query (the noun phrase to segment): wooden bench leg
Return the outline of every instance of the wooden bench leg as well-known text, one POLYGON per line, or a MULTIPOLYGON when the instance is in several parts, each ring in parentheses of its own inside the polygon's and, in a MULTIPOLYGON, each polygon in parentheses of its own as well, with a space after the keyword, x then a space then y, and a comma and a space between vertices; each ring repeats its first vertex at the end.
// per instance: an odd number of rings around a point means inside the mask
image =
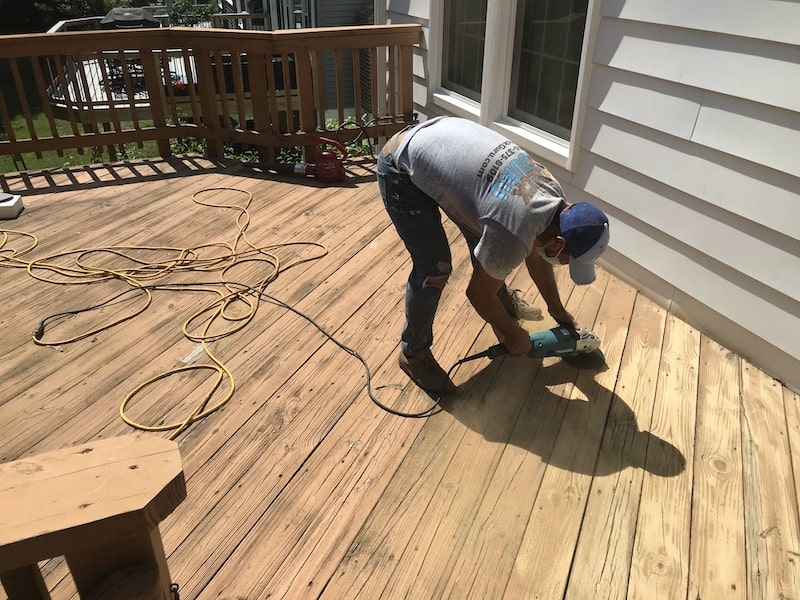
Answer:
POLYGON ((7 595, 10 600, 52 600, 48 591, 38 566, 36 564, 27 566, 0 573, 0 580, 7 595))
POLYGON ((159 529, 155 527, 149 532, 141 535, 122 538, 78 553, 65 556, 74 582, 81 598, 140 598, 150 600, 172 600, 171 581, 159 529))

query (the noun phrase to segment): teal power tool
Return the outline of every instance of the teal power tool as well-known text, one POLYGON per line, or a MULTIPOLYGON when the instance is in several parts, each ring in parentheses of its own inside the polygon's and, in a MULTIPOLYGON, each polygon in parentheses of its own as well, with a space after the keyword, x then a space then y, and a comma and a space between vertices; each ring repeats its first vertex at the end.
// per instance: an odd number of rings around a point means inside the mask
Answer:
MULTIPOLYGON (((555 356, 566 357, 590 353, 600 348, 600 340, 597 335, 586 329, 572 329, 568 327, 559 326, 548 330, 530 333, 530 337, 532 348, 528 356, 532 358, 541 358, 555 356)), ((475 358, 487 357, 493 359, 504 355, 508 352, 503 344, 493 346, 482 352, 467 358, 465 361, 475 358)))

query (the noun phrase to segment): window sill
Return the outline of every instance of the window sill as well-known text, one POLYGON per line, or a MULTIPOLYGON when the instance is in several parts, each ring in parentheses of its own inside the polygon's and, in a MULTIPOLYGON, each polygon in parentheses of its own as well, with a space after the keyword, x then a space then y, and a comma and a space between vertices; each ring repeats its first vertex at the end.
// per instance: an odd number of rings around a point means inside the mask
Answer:
MULTIPOLYGON (((550 163, 565 169, 569 169, 570 146, 569 142, 542 131, 524 125, 520 122, 507 117, 493 122, 489 126, 520 146, 533 157, 550 163)), ((464 97, 446 90, 440 90, 433 93, 433 101, 436 106, 454 115, 480 122, 480 105, 464 97)))
POLYGON ((507 118, 492 123, 492 128, 501 133, 535 157, 549 162, 560 167, 567 169, 569 163, 570 147, 568 142, 542 131, 527 127, 516 121, 507 118))
POLYGON ((478 122, 480 115, 480 105, 460 95, 455 94, 446 90, 441 90, 433 93, 433 100, 435 105, 457 116, 469 119, 478 122))

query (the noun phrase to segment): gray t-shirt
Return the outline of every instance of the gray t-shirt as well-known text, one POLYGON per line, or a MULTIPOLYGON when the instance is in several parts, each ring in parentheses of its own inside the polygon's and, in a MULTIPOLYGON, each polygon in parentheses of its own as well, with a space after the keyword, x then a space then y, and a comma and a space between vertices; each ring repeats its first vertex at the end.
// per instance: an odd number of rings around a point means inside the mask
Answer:
POLYGON ((534 240, 551 222, 564 203, 563 189, 545 167, 532 161, 518 146, 501 135, 469 120, 453 117, 436 117, 411 129, 394 154, 397 165, 408 173, 413 183, 434 200, 451 220, 474 233, 480 240, 475 250, 475 257, 491 277, 504 281, 530 254, 534 240))

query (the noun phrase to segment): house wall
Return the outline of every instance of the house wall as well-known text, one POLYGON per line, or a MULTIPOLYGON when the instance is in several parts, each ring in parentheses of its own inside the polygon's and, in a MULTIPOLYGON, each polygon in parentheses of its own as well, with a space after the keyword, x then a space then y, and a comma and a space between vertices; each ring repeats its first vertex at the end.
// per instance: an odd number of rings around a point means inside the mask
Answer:
MULTIPOLYGON (((611 247, 602 264, 684 318, 694 326, 795 389, 800 389, 800 161, 797 157, 800 136, 800 3, 768 0, 723 0, 652 2, 645 0, 606 0, 596 2, 582 82, 585 104, 580 110, 569 158, 565 164, 548 164, 564 185, 569 199, 590 199, 606 210, 611 220, 611 247)), ((437 1, 387 0, 386 22, 420 22, 425 28, 425 39, 417 55, 415 100, 422 118, 443 112, 431 99, 438 81, 437 1)), ((549 159, 532 146, 527 150, 547 164, 549 159)))
MULTIPOLYGON (((361 25, 366 23, 359 23, 360 12, 372 5, 372 0, 318 0, 316 5, 317 15, 317 23, 319 27, 331 27, 361 25)), ((335 56, 329 52, 323 54, 323 61, 325 72, 325 99, 328 106, 335 107, 337 98, 336 87, 336 77, 335 56)), ((353 67, 349 59, 343 62, 342 72, 346 106, 354 106, 354 98, 352 93, 353 85, 353 67)))

